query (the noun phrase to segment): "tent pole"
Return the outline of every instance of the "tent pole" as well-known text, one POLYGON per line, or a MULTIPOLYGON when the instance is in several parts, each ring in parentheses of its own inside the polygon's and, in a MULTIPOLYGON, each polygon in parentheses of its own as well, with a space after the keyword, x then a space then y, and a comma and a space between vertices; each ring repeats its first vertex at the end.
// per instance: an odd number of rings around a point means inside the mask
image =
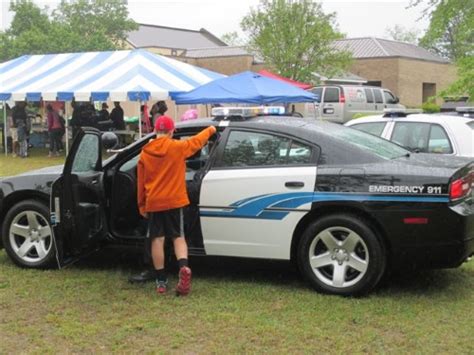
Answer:
POLYGON ((4 140, 5 156, 9 155, 8 154, 8 141, 7 128, 7 124, 6 105, 6 101, 3 101, 4 125, 4 140))
POLYGON ((176 101, 174 106, 175 116, 175 122, 179 121, 178 120, 178 107, 176 101))
POLYGON ((68 110, 67 101, 64 102, 65 114, 65 126, 66 144, 66 157, 67 157, 69 150, 69 127, 68 110))
POLYGON ((142 138, 142 128, 141 113, 141 109, 142 101, 140 100, 141 101, 137 101, 138 105, 138 118, 139 134, 139 138, 142 138))

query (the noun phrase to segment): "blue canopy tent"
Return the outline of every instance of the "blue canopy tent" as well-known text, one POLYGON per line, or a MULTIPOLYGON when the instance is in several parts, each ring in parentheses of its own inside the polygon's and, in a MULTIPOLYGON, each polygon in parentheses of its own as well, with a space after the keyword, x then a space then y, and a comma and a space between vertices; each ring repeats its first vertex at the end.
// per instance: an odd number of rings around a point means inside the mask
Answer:
POLYGON ((220 74, 166 57, 154 54, 142 49, 137 50, 57 54, 47 55, 26 55, 10 61, 0 64, 0 101, 71 101, 74 97, 75 101, 135 101, 164 100, 175 94, 188 91, 216 79, 224 77, 220 74))
POLYGON ((285 103, 314 102, 315 98, 314 94, 298 88, 294 86, 278 80, 266 77, 250 71, 246 71, 241 73, 212 81, 186 93, 173 94, 172 97, 177 104, 202 104, 225 103, 247 103, 262 104, 285 103))

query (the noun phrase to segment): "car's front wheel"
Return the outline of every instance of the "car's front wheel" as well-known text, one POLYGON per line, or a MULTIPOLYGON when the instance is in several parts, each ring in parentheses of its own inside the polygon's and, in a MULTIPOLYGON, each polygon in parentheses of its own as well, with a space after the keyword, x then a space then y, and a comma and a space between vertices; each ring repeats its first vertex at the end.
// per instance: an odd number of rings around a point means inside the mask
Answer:
POLYGON ((2 233, 3 239, 3 244, 7 253, 16 264, 23 267, 40 268, 51 266, 54 260, 55 255, 55 251, 52 227, 49 221, 49 208, 44 204, 35 200, 26 200, 18 203, 11 208, 5 216, 2 233))
POLYGON ((385 270, 386 260, 382 244, 366 221, 352 215, 338 214, 323 217, 309 225, 303 235, 298 248, 298 264, 304 275, 315 289, 321 292, 342 295, 358 295, 370 291, 379 281, 385 270))

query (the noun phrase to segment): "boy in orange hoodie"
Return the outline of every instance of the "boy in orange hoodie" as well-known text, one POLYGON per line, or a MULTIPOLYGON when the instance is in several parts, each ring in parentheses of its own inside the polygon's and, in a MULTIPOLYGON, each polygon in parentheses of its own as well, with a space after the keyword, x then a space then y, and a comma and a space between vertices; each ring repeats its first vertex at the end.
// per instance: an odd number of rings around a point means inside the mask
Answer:
POLYGON ((216 131, 215 127, 211 126, 205 129, 198 134, 186 140, 173 140, 172 136, 175 128, 173 120, 167 116, 160 116, 155 123, 156 139, 151 140, 142 150, 138 164, 138 185, 137 196, 140 213, 149 220, 148 235, 151 240, 152 259, 156 274, 156 289, 159 294, 165 293, 167 289, 167 279, 164 264, 164 243, 165 237, 173 240, 174 248, 179 267, 179 279, 176 289, 178 295, 187 295, 191 290, 191 270, 188 266, 188 257, 187 244, 184 237, 182 208, 189 204, 185 181, 186 159, 194 154, 202 148, 216 131))

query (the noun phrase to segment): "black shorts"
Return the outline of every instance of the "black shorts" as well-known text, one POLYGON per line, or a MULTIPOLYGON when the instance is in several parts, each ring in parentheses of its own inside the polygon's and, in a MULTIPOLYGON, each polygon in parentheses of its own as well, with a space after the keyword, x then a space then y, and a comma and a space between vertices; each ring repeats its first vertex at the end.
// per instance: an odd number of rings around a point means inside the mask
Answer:
POLYGON ((182 208, 178 208, 169 210, 157 212, 150 212, 148 216, 148 238, 165 237, 173 239, 177 237, 184 237, 184 232, 183 213, 182 208))

